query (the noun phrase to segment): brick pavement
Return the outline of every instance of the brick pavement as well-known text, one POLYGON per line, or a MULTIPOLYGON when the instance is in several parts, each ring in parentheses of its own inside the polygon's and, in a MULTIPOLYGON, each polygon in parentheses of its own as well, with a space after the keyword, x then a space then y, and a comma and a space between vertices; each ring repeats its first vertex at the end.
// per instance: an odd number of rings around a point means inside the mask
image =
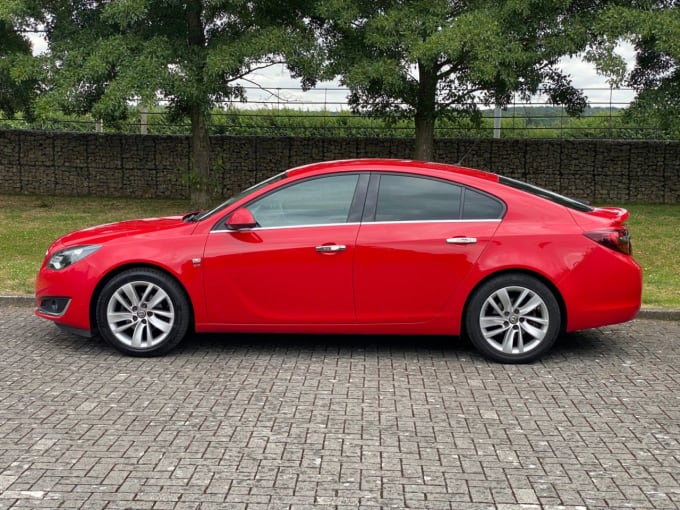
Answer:
POLYGON ((32 316, 28 308, 4 307, 0 309, 0 508, 172 509, 443 508, 527 510, 599 508, 680 509, 680 323, 647 320, 566 336, 547 359, 533 365, 505 366, 483 361, 464 340, 381 337, 199 336, 163 359, 125 358, 100 341, 73 337, 32 316))

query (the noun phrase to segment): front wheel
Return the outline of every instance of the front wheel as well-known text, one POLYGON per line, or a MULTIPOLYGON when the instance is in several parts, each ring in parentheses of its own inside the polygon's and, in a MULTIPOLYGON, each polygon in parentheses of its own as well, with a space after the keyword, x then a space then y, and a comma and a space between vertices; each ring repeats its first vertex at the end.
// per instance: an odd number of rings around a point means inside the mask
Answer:
POLYGON ((521 274, 509 274, 496 277, 482 284, 471 296, 464 319, 467 335, 478 350, 488 358, 504 363, 523 363, 533 361, 547 352, 554 344, 561 330, 561 311, 554 294, 545 284, 533 277, 521 274))
POLYGON ((125 271, 115 276, 103 288, 96 303, 96 315, 99 332, 113 347, 126 354, 136 356, 154 356, 166 353, 177 345, 186 335, 190 320, 189 303, 183 290, 177 282, 161 271, 147 268, 140 268, 125 271))

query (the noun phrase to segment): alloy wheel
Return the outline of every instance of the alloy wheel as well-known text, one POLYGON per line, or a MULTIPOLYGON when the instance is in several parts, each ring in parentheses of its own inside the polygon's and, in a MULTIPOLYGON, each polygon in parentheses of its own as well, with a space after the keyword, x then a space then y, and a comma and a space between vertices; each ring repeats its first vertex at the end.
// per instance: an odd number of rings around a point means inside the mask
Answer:
POLYGON ((134 349, 152 348, 163 342, 171 331, 175 321, 175 311, 172 301, 169 296, 159 285, 146 281, 133 281, 120 286, 112 295, 109 300, 106 312, 106 320, 111 333, 124 345, 134 349))
POLYGON ((505 354, 525 354, 536 348, 545 338, 550 325, 550 317, 547 305, 540 295, 530 289, 519 286, 510 286, 501 288, 491 294, 482 305, 479 317, 479 325, 484 339, 490 347, 505 354))

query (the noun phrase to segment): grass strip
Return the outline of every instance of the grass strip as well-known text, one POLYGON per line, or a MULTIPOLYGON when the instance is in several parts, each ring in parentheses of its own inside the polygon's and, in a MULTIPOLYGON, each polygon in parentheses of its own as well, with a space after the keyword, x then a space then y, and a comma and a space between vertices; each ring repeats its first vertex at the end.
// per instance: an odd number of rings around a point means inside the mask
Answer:
MULTIPOLYGON (((0 294, 6 295, 21 294, 32 294, 35 275, 51 242, 61 235, 79 228, 126 219, 181 214, 189 210, 189 201, 177 200, 12 196, 3 195, 0 199, 0 294)), ((680 232, 680 205, 634 205, 625 206, 632 212, 628 224, 633 237, 634 256, 644 269, 643 305, 659 307, 680 308, 680 250, 677 243, 680 232)))

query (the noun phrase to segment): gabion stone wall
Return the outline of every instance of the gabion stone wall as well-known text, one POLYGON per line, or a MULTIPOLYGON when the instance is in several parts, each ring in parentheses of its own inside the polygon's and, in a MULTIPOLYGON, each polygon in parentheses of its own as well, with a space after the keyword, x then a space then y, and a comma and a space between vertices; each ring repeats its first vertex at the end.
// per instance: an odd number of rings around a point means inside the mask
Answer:
MULTIPOLYGON (((0 131, 0 194, 22 194, 129 197, 189 197, 190 140, 188 136, 92 134, 32 131, 0 131)), ((437 139, 434 160, 488 170, 523 180, 575 197, 599 203, 680 203, 680 142, 640 141, 522 139, 437 139)), ((364 157, 409 158, 413 153, 413 140, 389 138, 348 138, 234 137, 218 136, 211 139, 216 172, 213 186, 218 193, 228 196, 284 169, 316 161, 364 157)))

